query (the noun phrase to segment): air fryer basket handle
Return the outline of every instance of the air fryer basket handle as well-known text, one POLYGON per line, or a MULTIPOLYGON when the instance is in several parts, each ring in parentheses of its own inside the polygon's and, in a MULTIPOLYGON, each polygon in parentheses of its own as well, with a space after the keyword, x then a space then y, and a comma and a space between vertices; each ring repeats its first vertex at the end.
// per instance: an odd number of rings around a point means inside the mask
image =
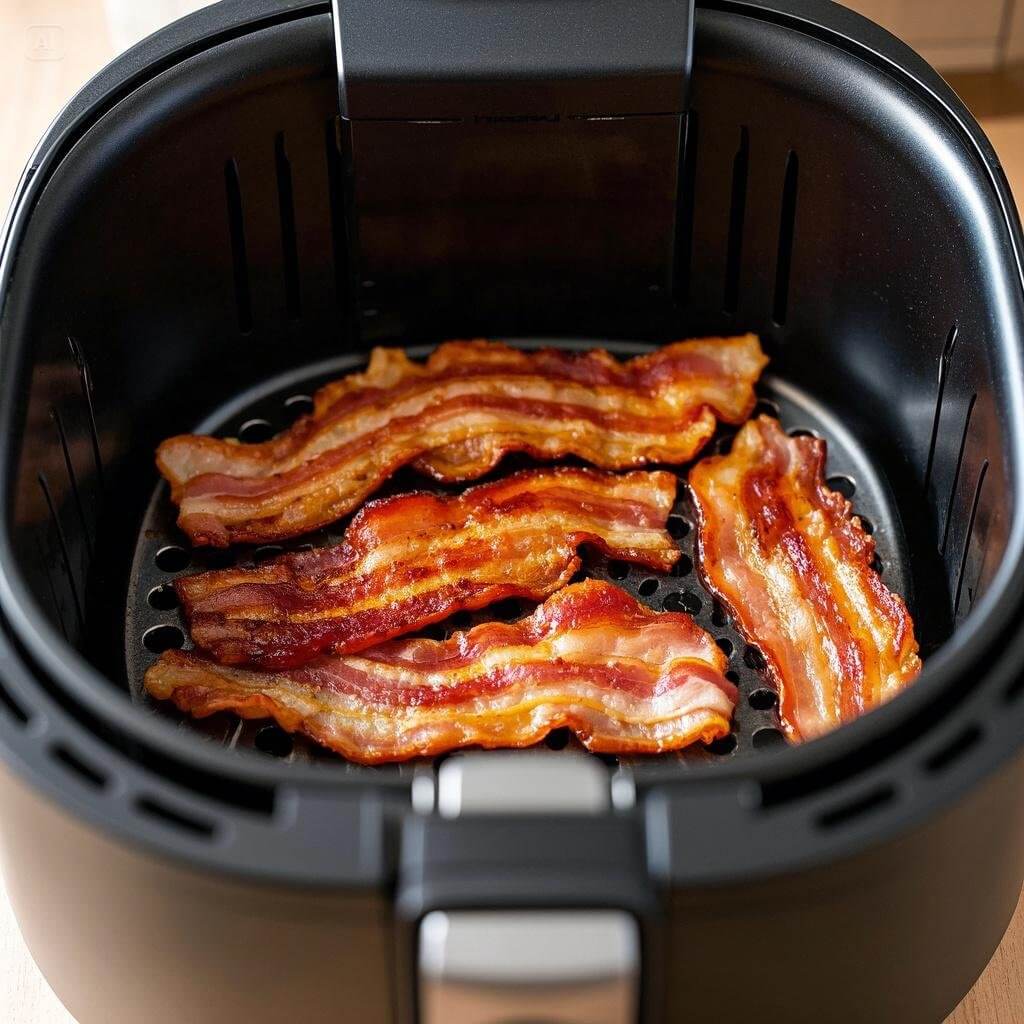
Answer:
POLYGON ((560 118, 591 115, 613 116, 684 112, 692 63, 693 0, 649 0, 636 6, 616 0, 554 0, 525 4, 518 0, 394 0, 383 6, 376 0, 333 0, 341 115, 349 120, 400 120, 498 118, 560 118))
POLYGON ((399 978, 403 979, 404 1021, 476 1024, 497 1019, 556 1019, 567 1024, 584 1021, 618 1024, 636 1019, 641 991, 658 991, 650 979, 657 958, 659 906, 648 871, 644 824, 614 782, 614 777, 599 760, 565 752, 459 754, 445 761, 438 772, 436 792, 426 776, 403 826, 396 898, 399 978), (550 1002, 537 1001, 539 985, 550 1002))
POLYGON ((409 815, 403 826, 398 890, 396 896, 400 1020, 472 1024, 494 1019, 546 1019, 533 1001, 538 984, 558 993, 581 1015, 554 1018, 569 1024, 585 1020, 613 1024, 635 1020, 641 991, 658 991, 650 976, 658 959, 660 913, 646 867, 642 824, 632 815, 608 813, 600 815, 490 815, 447 820, 437 815, 409 815), (473 1005, 475 1016, 453 1017, 453 1006, 473 1005))
POLYGON ((367 332, 387 326, 407 337, 503 324, 514 333, 510 312, 578 309, 577 330, 587 310, 627 317, 636 332, 639 316, 650 316, 653 295, 671 295, 680 204, 678 186, 692 54, 693 0, 651 0, 635 5, 613 0, 553 0, 525 4, 511 0, 396 0, 383 6, 376 0, 333 0, 339 95, 338 139, 341 203, 347 214, 347 274, 355 323, 367 332))

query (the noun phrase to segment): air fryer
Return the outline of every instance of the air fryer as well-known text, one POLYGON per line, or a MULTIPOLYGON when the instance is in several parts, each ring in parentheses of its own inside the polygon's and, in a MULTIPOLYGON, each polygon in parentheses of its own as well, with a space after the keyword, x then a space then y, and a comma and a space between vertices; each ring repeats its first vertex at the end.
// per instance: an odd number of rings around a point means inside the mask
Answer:
MULTIPOLYGON (((1012 915, 1024 872, 1022 424, 1020 225, 999 163, 975 122, 940 78, 907 48, 843 7, 806 0, 616 3, 605 0, 406 0, 400 3, 228 0, 160 31, 104 69, 62 112, 32 157, 5 228, 0 282, 0 845, 7 888, 27 943, 54 990, 81 1023, 324 1020, 373 1022, 636 1021, 940 1022, 982 971, 1012 915), (481 336, 634 353, 680 337, 757 330, 772 361, 760 400, 790 431, 809 430, 829 441, 828 471, 875 534, 883 579, 909 601, 926 668, 904 695, 836 732, 798 747, 782 742, 762 668, 693 572, 693 518, 684 487, 670 524, 685 555, 671 578, 589 556, 584 572, 620 585, 654 608, 684 608, 727 646, 742 695, 732 736, 696 753, 628 758, 588 756, 564 733, 539 749, 370 768, 349 764, 263 722, 187 721, 145 699, 140 676, 161 650, 188 642, 169 584, 180 573, 230 561, 245 565, 275 552, 190 550, 152 463, 160 439, 190 429, 254 440, 288 426, 318 384, 363 365, 372 344, 402 345, 419 355, 444 338, 481 336)), ((392 486, 427 486, 410 472, 392 486)))

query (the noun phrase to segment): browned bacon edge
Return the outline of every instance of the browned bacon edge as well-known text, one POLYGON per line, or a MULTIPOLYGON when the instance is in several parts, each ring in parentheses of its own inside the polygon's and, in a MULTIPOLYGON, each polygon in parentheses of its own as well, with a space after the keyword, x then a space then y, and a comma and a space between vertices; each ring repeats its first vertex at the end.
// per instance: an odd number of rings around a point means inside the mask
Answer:
POLYGON ((522 451, 545 460, 572 454, 605 469, 622 469, 654 462, 681 463, 690 460, 714 432, 716 417, 741 423, 755 404, 753 387, 766 361, 755 335, 677 342, 620 364, 605 351, 519 350, 495 342, 450 342, 438 347, 423 365, 413 362, 399 349, 374 349, 368 369, 325 386, 316 396, 314 412, 266 444, 242 445, 235 441, 185 435, 161 443, 156 460, 179 506, 179 524, 194 544, 224 546, 233 542, 260 542, 291 537, 330 522, 350 512, 398 468, 409 463, 441 480, 471 480, 489 471, 507 452, 522 451))
POLYGON ((289 554, 251 568, 210 572, 179 578, 175 587, 190 623, 193 640, 221 663, 280 668, 298 666, 323 651, 351 652, 422 627, 464 609, 475 609, 509 597, 539 600, 565 585, 581 565, 577 547, 590 543, 612 557, 668 571, 680 556, 677 546, 664 527, 678 486, 673 473, 637 471, 619 476, 583 469, 558 468, 527 471, 447 497, 415 492, 373 502, 360 511, 349 526, 342 545, 307 552, 289 554))
POLYGON ((166 652, 145 674, 147 692, 198 718, 228 710, 247 718, 274 718, 286 731, 301 732, 352 761, 370 764, 434 755, 463 746, 520 747, 538 743, 551 729, 570 727, 589 750, 623 754, 677 750, 697 741, 710 742, 727 734, 738 691, 723 675, 727 661, 712 638, 683 613, 654 613, 612 584, 590 580, 565 588, 516 624, 488 622, 442 642, 422 639, 391 641, 356 655, 324 656, 298 669, 269 673, 222 666, 192 653, 166 652))
POLYGON ((792 741, 814 738, 888 700, 918 676, 921 666, 911 618, 902 598, 890 591, 872 567, 875 540, 864 531, 846 498, 825 485, 826 442, 812 437, 787 437, 776 420, 762 415, 741 428, 728 455, 702 459, 688 476, 698 513, 698 561, 705 583, 729 609, 743 635, 764 653, 768 674, 780 692, 780 723, 792 741))

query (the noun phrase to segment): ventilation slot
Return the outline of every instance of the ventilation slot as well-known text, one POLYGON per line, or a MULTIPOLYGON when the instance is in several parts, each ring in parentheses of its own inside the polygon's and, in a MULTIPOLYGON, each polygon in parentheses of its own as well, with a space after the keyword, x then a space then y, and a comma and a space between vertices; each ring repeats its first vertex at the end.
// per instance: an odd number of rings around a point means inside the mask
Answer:
POLYGON ((949 366, 958 335, 958 325, 954 322, 945 341, 939 362, 935 407, 928 455, 924 480, 924 489, 927 494, 930 483, 933 467, 945 387, 948 376, 949 366))
POLYGON ((50 406, 50 415, 56 427, 63 455, 71 491, 78 514, 88 554, 91 562, 93 550, 93 542, 78 484, 62 419, 56 407, 50 406))
POLYGON ((847 824, 853 820, 878 810, 893 800, 896 794, 895 790, 892 785, 884 784, 849 802, 838 806, 820 815, 817 820, 820 827, 824 829, 831 829, 847 824))
POLYGON ((84 629, 84 615, 71 563, 70 552, 63 529, 60 523, 48 483, 44 475, 40 473, 37 478, 48 508, 53 526, 58 539, 63 564, 74 605, 79 626, 84 629))
POLYGON ((28 714, 3 685, 2 681, 0 681, 0 708, 7 712, 16 722, 23 726, 28 724, 29 720, 28 714))
POLYGON ((725 312, 732 313, 736 311, 738 304, 747 187, 749 163, 749 131, 747 126, 741 127, 739 147, 734 158, 725 283, 723 306, 725 312))
POLYGON ((252 331, 252 318, 251 295, 244 225, 242 199, 238 168, 235 159, 230 159, 225 163, 225 184, 229 227, 231 244, 236 305, 239 329, 244 335, 252 331))
POLYGON ((940 773, 944 771, 973 748, 981 740, 982 730, 976 725, 970 725, 959 733, 948 743, 937 751, 926 760, 925 767, 929 773, 940 773))
POLYGON ((76 338, 69 336, 68 341, 70 351, 78 372, 83 399, 86 405, 90 429, 92 449, 98 482, 101 488, 103 484, 103 467, 94 407, 92 398, 93 386, 91 371, 82 348, 76 338))
POLYGON ((300 318, 300 293, 298 255, 291 165, 286 150, 284 132, 279 132, 275 138, 275 162, 277 178, 286 305, 288 315, 292 320, 300 318))
POLYGON ((101 790, 107 787, 108 779, 104 773, 91 765, 77 754, 62 744, 58 744, 50 749, 50 755, 77 777, 81 781, 92 788, 101 790))
MULTIPOLYGON (((983 487, 989 463, 986 459, 981 468, 973 499, 970 516, 965 537, 953 607, 954 618, 958 615, 972 536, 983 487)), ((968 587, 969 609, 973 604, 974 594, 972 589, 968 587)))
POLYGON ((139 812, 165 825, 198 837, 212 838, 215 831, 213 824, 204 820, 170 807, 154 798, 148 797, 140 797, 135 805, 139 812))
POLYGON ((945 555, 947 547, 954 504, 965 454, 971 419, 978 395, 972 394, 965 418, 956 466, 947 504, 947 508, 942 541, 940 549, 941 554, 945 555))
POLYGON ((772 320, 779 326, 784 325, 787 317, 798 186, 798 159, 795 151, 790 151, 787 159, 782 196, 772 320))
POLYGON ((331 117, 326 124, 325 139, 332 248, 335 277, 336 300, 340 308, 347 304, 349 292, 350 262, 345 212, 346 180, 340 148, 339 137, 340 126, 338 117, 331 117))
POLYGON ((681 305, 688 300, 691 270, 693 237, 696 170, 698 146, 698 117, 696 111, 692 110, 684 115, 679 152, 679 167, 677 176, 676 221, 674 252, 674 300, 681 305))
POLYGON ((46 581, 48 591, 55 616, 61 632, 65 640, 70 643, 71 639, 67 629, 57 592, 50 569, 49 563, 43 543, 38 536, 34 539, 39 563, 42 573, 46 581))

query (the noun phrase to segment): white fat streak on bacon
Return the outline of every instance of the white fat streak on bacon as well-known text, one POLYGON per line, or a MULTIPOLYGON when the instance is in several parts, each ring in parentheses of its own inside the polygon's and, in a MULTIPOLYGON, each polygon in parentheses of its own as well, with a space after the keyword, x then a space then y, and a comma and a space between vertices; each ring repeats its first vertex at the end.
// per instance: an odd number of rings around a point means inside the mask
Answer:
POLYGON ((273 717, 286 729, 303 732, 354 761, 375 763, 435 754, 461 746, 512 747, 537 743, 551 729, 568 725, 591 750, 636 753, 676 750, 699 740, 708 742, 728 733, 737 689, 723 677, 726 659, 711 638, 683 613, 653 613, 616 587, 600 581, 587 581, 566 588, 539 607, 530 618, 514 624, 488 623, 443 642, 418 639, 390 642, 357 655, 324 657, 296 671, 266 673, 223 667, 192 654, 168 652, 146 673, 146 689, 157 699, 169 699, 197 717, 228 709, 248 717, 273 717))
POLYGON ((740 430, 729 455, 703 459, 691 472, 689 480, 699 515, 698 551, 700 571, 710 589, 727 604, 743 634, 765 654, 769 672, 780 691, 782 725, 792 740, 815 738, 894 695, 916 677, 921 668, 910 619, 902 599, 890 592, 870 566, 874 547, 844 498, 824 485, 824 442, 809 437, 788 438, 773 419, 760 417, 740 430), (812 600, 793 560, 793 549, 778 543, 767 548, 760 539, 748 482, 759 473, 778 478, 771 494, 785 505, 808 559, 805 568, 824 587, 823 604, 812 600))

